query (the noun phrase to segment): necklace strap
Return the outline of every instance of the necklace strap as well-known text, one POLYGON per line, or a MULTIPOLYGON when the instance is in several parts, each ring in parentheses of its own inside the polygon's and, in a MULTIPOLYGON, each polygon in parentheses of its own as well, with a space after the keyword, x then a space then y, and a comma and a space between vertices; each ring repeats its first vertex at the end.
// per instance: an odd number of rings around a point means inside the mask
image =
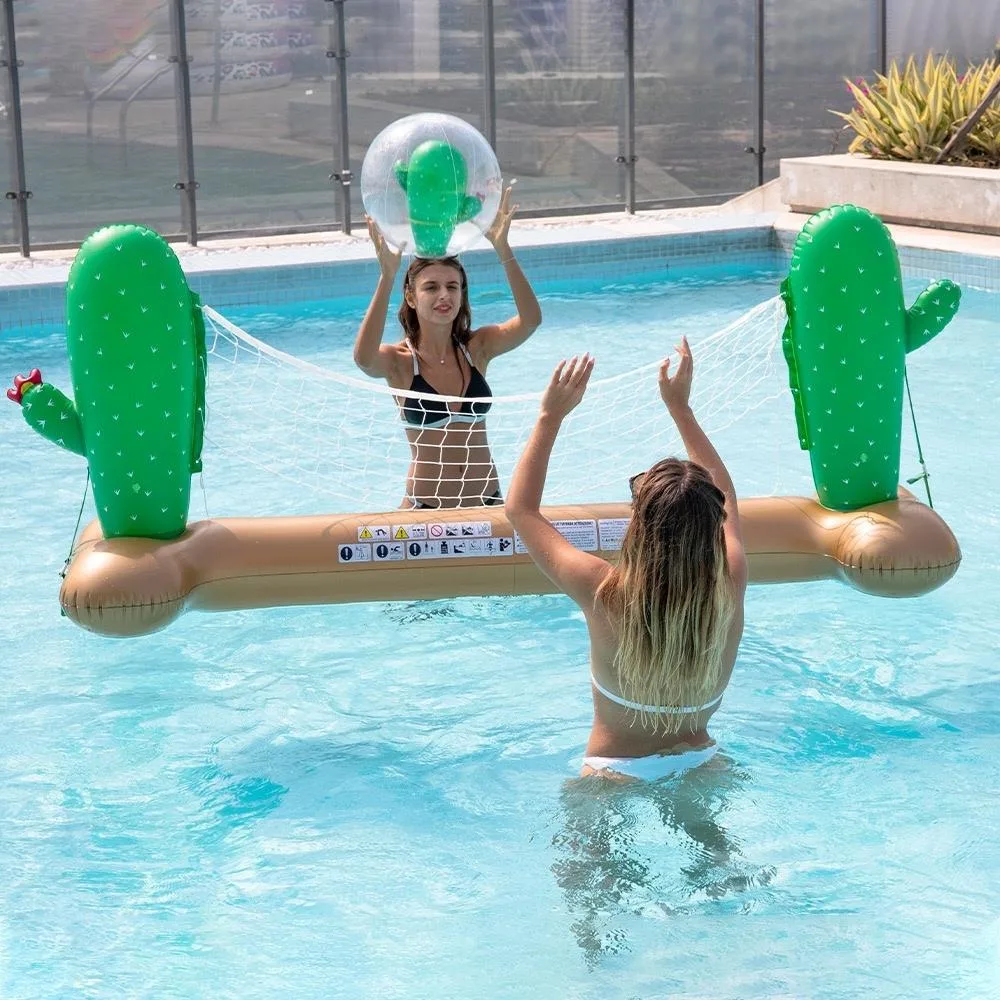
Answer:
MULTIPOLYGON (((447 354, 439 359, 428 357, 422 359, 428 363, 433 363, 437 361, 443 366, 446 362, 447 354)), ((415 348, 407 339, 407 342, 415 358, 420 353, 419 349, 415 348)), ((456 346, 454 341, 452 341, 451 344, 454 352, 456 346)))

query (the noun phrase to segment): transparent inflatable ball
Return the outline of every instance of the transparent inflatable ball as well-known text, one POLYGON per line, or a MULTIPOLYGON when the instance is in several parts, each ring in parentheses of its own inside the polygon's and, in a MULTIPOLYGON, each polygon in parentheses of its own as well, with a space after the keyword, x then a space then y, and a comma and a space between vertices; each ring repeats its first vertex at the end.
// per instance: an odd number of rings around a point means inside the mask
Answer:
POLYGON ((384 129, 372 142, 362 163, 361 188, 365 213, 374 220, 391 246, 420 257, 437 258, 457 254, 478 242, 495 220, 502 192, 502 179, 497 159, 487 140, 473 127, 455 116, 435 113, 424 113, 401 118, 384 129))

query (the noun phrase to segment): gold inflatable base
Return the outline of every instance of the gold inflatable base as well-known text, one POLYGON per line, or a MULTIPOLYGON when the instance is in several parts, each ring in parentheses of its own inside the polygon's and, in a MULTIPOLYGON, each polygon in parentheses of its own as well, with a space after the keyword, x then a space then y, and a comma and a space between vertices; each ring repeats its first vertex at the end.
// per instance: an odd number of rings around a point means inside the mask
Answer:
MULTIPOLYGON (((104 539, 96 521, 87 528, 76 547, 59 595, 64 612, 83 628, 107 636, 137 636, 161 629, 187 610, 219 611, 280 606, 550 593, 555 590, 518 543, 501 507, 279 518, 237 518, 194 522, 182 536, 168 542, 137 538, 104 539)), ((902 489, 898 500, 850 512, 835 512, 802 497, 750 498, 739 503, 752 584, 839 579, 866 593, 897 598, 925 594, 947 581, 956 571, 962 555, 953 533, 934 511, 902 489)), ((614 561, 630 511, 628 504, 591 504, 544 508, 544 512, 573 544, 614 561)))

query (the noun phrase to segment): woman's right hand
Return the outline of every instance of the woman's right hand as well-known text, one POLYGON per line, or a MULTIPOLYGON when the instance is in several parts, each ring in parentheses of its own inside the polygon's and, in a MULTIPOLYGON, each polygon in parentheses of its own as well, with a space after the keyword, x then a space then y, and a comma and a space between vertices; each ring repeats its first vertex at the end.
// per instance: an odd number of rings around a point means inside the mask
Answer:
POLYGON ((402 250, 392 251, 375 221, 370 217, 366 217, 369 235, 374 245, 382 275, 390 281, 394 280, 399 268, 402 254, 402 250))
POLYGON ((574 357, 568 361, 564 360, 559 362, 545 391, 541 402, 540 419, 561 422, 581 401, 586 391, 596 360, 588 353, 580 357, 574 357))
POLYGON ((671 415, 688 408, 693 374, 693 359, 686 337, 682 337, 682 342, 676 347, 681 359, 676 374, 671 378, 670 371, 671 359, 666 357, 659 368, 659 388, 662 399, 671 415))

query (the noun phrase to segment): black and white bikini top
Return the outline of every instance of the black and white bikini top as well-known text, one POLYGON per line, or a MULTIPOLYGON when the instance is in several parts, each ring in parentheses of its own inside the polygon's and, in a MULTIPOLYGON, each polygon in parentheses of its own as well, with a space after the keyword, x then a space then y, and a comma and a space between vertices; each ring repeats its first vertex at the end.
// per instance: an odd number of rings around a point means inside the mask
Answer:
MULTIPOLYGON (((493 395, 484 377, 475 366, 466 345, 459 345, 470 367, 470 377, 461 395, 465 400, 458 411, 451 411, 445 399, 404 398, 401 405, 402 416, 409 425, 430 428, 441 427, 451 422, 473 423, 482 419, 491 408, 491 404, 486 398, 493 395)), ((407 338, 406 343, 411 352, 413 364, 413 378, 409 389, 413 392, 427 393, 440 396, 437 390, 420 374, 416 349, 407 338)))

